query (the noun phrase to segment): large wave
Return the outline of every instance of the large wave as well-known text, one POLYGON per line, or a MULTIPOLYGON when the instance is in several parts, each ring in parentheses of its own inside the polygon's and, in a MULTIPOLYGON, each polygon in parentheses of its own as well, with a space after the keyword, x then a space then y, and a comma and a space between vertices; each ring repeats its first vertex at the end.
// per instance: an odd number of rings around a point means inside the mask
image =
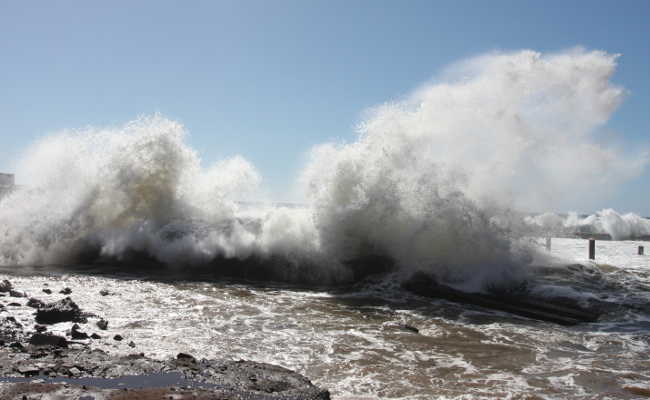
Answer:
POLYGON ((642 239, 650 238, 650 220, 633 213, 621 214, 612 209, 605 209, 592 214, 582 216, 575 212, 564 214, 558 214, 549 212, 538 215, 525 217, 525 221, 536 233, 547 235, 565 235, 570 236, 577 235, 609 235, 613 240, 642 239))
POLYGON ((616 66, 616 56, 597 51, 573 50, 546 56, 532 51, 487 54, 452 66, 435 81, 420 88, 405 99, 375 107, 359 127, 359 139, 350 143, 316 145, 300 178, 306 197, 305 206, 289 207, 257 201, 262 174, 240 155, 205 168, 196 152, 186 145, 184 127, 159 115, 144 117, 118 128, 69 131, 46 137, 33 145, 19 163, 19 176, 29 177, 29 185, 0 200, 0 263, 16 265, 70 263, 91 259, 126 260, 136 253, 171 266, 209 265, 219 270, 225 260, 251 261, 272 266, 276 278, 334 282, 350 280, 359 266, 372 270, 388 264, 403 271, 426 270, 446 282, 463 283, 473 287, 518 276, 530 258, 528 249, 517 240, 522 235, 517 210, 557 207, 595 193, 642 172, 647 158, 628 156, 595 140, 598 131, 621 101, 625 91, 608 81, 616 66))

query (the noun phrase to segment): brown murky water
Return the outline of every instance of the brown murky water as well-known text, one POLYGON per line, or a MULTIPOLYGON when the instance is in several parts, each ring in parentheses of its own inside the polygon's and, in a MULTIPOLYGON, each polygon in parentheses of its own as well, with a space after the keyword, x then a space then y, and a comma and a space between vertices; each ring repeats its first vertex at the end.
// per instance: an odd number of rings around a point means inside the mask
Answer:
MULTIPOLYGON (((57 292, 64 287, 72 288, 71 296, 83 309, 109 319, 109 330, 94 344, 109 352, 126 353, 135 351, 126 344, 134 340, 137 351, 155 357, 166 357, 183 351, 205 358, 224 357, 274 363, 303 373, 315 383, 330 389, 335 399, 361 399, 406 398, 410 399, 503 398, 521 399, 606 398, 638 398, 643 389, 650 387, 650 319, 644 309, 605 316, 601 322, 573 327, 564 327, 442 301, 425 299, 403 292, 390 277, 379 282, 336 291, 298 288, 278 285, 153 279, 37 270, 10 271, 6 269, 0 278, 8 278, 19 288, 40 299, 52 301, 64 296, 57 292), (117 332, 126 338, 121 343, 109 339, 117 332), (55 293, 47 296, 41 289, 47 286, 55 293), (403 324, 418 328, 418 333, 405 328, 403 324), (112 293, 107 296, 98 294, 103 288, 112 293)), ((620 283, 619 293, 633 296, 638 303, 647 282, 642 270, 625 272, 625 285, 618 269, 614 268, 608 273, 620 283), (634 284, 638 293, 628 293, 634 284)), ((30 309, 21 307, 18 320, 31 321, 30 309)), ((70 328, 65 322, 54 327, 62 332, 70 328)), ((92 318, 84 330, 93 331, 94 322, 92 318)), ((594 296, 606 296, 591 289, 594 296)))

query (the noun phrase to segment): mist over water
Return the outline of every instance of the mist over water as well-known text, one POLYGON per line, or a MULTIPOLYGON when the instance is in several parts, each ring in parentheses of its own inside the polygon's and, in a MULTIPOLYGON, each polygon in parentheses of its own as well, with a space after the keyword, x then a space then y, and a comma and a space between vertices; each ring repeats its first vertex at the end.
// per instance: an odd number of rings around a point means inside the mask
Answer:
POLYGON ((326 143, 313 148, 300 180, 307 202, 303 207, 286 207, 258 201, 264 173, 239 155, 205 167, 196 151, 187 146, 183 126, 160 115, 140 118, 121 127, 60 132, 34 143, 19 163, 18 175, 30 178, 29 185, 0 200, 0 264, 16 266, 78 262, 91 253, 99 258, 123 260, 139 253, 167 265, 180 268, 210 264, 219 269, 218 259, 273 260, 278 279, 336 283, 353 279, 348 262, 374 256, 389 258, 403 272, 426 270, 444 281, 479 290, 485 283, 517 278, 530 261, 532 251, 521 238, 527 233, 519 211, 559 209, 606 196, 616 185, 641 173, 648 161, 647 155, 633 156, 597 140, 600 130, 623 99, 625 90, 609 82, 618 57, 603 52, 577 49, 546 55, 531 51, 486 54, 451 66, 436 79, 401 100, 374 107, 360 125, 357 139, 349 143, 326 143))

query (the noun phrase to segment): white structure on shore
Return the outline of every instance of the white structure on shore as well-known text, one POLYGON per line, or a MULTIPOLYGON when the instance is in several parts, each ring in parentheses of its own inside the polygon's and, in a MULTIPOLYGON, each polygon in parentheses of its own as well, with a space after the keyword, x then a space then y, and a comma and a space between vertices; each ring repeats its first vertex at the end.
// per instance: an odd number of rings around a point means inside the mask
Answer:
POLYGON ((0 173, 0 197, 8 193, 14 189, 15 187, 15 179, 13 174, 0 173))

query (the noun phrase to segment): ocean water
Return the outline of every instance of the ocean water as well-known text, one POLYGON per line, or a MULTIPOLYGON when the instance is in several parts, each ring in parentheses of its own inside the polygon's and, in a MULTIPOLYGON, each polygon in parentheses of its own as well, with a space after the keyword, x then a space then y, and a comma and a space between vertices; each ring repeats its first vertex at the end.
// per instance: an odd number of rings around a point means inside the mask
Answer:
MULTIPOLYGON (((597 262, 586 260, 587 240, 554 238, 552 242, 553 269, 566 270, 566 262, 579 262, 600 275, 595 280, 591 273, 544 282, 536 289, 551 295, 567 295, 604 299, 623 306, 603 315, 598 322, 566 327, 465 305, 415 296, 400 289, 392 275, 337 289, 266 283, 211 281, 182 275, 109 273, 90 268, 76 269, 47 267, 15 269, 5 268, 0 278, 6 278, 38 299, 53 300, 63 296, 57 292, 64 287, 72 288, 72 297, 84 310, 109 319, 109 331, 99 331, 92 320, 81 329, 104 336, 92 344, 116 355, 139 351, 153 357, 168 357, 184 351, 200 357, 223 357, 269 362, 302 372, 317 384, 330 389, 335 399, 445 399, 486 398, 547 399, 638 398, 634 388, 650 388, 650 256, 636 256, 637 247, 645 242, 597 242, 597 262), (419 334, 399 327, 401 323, 417 327, 419 334), (117 332, 126 338, 120 343, 111 339, 117 332), (55 291, 51 296, 40 292, 45 286, 55 291), (98 294, 103 288, 112 294, 105 296, 98 294), (134 349, 127 346, 129 340, 137 343, 134 349)), ((31 308, 18 315, 21 322, 31 321, 31 308)), ((71 324, 56 324, 53 331, 65 332, 71 324)))

